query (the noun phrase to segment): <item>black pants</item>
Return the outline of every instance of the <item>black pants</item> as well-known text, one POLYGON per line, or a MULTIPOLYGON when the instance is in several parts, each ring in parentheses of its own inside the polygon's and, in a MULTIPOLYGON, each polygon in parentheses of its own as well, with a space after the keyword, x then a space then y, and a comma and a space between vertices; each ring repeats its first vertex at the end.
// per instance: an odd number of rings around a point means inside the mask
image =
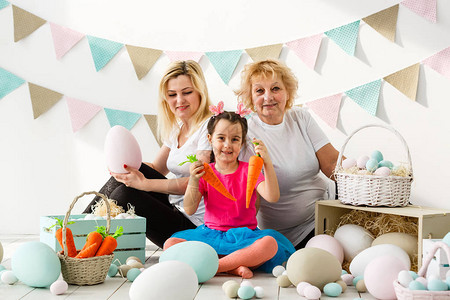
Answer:
POLYGON ((313 237, 315 236, 315 230, 312 230, 300 243, 295 246, 296 251, 297 250, 301 249, 305 247, 307 242, 313 237))
MULTIPOLYGON (((117 205, 122 206, 126 211, 128 202, 135 207, 135 213, 139 216, 146 217, 146 237, 158 246, 162 247, 164 243, 170 236, 176 232, 188 229, 197 228, 187 217, 172 205, 168 202, 168 195, 163 193, 149 192, 142 191, 132 188, 126 187, 124 184, 117 182, 112 176, 105 185, 101 188, 99 192, 106 195, 109 198, 117 201, 117 205)), ((147 179, 166 179, 163 175, 143 163, 139 169, 147 179)), ((97 202, 101 200, 100 197, 95 197, 85 210, 84 213, 92 213, 91 207, 97 202)))

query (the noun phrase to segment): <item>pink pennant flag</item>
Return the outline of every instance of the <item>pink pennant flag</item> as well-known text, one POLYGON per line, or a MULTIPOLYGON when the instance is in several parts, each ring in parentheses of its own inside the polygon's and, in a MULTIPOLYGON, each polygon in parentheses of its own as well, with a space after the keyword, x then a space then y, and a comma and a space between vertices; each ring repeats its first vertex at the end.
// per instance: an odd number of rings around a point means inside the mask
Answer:
POLYGON ((306 103, 307 106, 312 109, 315 114, 316 114, 326 123, 332 128, 335 129, 337 125, 338 116, 342 97, 342 93, 334 95, 319 99, 306 103))
POLYGON ((422 63, 430 67, 444 76, 450 79, 450 47, 447 48, 424 60, 422 63))
POLYGON ((49 22, 51 30, 57 59, 61 59, 66 53, 82 39, 85 35, 68 28, 49 22))
POLYGON ((437 1, 435 0, 406 0, 400 3, 405 6, 415 13, 421 16, 434 23, 436 23, 436 13, 437 1))
POLYGON ((66 101, 69 111, 73 132, 76 132, 87 124, 102 108, 102 107, 73 98, 67 97, 66 95, 66 101))
POLYGON ((177 61, 192 60, 197 62, 198 63, 200 59, 203 55, 205 53, 201 52, 186 52, 168 51, 164 51, 164 52, 169 58, 171 62, 177 61))
POLYGON ((320 47, 322 39, 323 34, 321 33, 316 35, 292 41, 286 43, 287 47, 293 51, 309 68, 314 69, 314 68, 320 47))

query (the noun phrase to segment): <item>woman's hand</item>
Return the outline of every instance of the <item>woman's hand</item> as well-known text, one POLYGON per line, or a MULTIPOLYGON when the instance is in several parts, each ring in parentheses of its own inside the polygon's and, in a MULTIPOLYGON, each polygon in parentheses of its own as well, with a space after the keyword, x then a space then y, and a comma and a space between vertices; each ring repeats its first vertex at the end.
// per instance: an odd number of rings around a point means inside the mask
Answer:
POLYGON ((127 173, 116 173, 110 172, 111 176, 113 176, 117 181, 122 183, 126 185, 125 186, 141 190, 144 190, 145 184, 146 179, 144 175, 137 169, 124 165, 124 169, 129 172, 127 173))

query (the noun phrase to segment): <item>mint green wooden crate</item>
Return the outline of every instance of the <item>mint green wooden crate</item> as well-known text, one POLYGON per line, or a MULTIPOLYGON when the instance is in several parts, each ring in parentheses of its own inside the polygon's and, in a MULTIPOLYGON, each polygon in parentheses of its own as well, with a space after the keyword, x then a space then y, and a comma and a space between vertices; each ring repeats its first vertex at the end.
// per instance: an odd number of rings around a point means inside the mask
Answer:
MULTIPOLYGON (((111 219, 110 234, 113 234, 118 226, 123 226, 123 235, 117 238, 118 245, 114 253, 114 261, 117 265, 121 264, 125 264, 127 258, 131 256, 137 256, 144 264, 145 260, 145 251, 146 237, 145 233, 146 227, 146 218, 137 216, 133 219, 111 219)), ((79 215, 71 215, 69 221, 73 221, 76 223, 68 225, 72 232, 74 237, 75 245, 78 250, 84 246, 88 233, 96 230, 98 226, 106 226, 106 220, 84 220, 84 214, 79 215)), ((65 215, 54 215, 52 216, 42 216, 40 219, 40 241, 48 245, 56 251, 62 251, 61 247, 55 236, 56 231, 61 227, 57 225, 49 229, 56 222, 55 218, 64 219, 65 215)))

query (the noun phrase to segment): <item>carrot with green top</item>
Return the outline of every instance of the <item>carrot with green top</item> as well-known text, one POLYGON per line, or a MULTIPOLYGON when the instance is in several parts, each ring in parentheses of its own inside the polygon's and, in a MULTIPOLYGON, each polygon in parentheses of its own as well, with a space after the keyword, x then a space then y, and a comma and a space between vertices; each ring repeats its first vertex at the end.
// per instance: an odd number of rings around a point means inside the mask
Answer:
MULTIPOLYGON (((75 257, 77 254, 77 250, 74 241, 73 235, 71 230, 67 227, 66 228, 66 241, 68 256, 71 257, 75 257)), ((49 227, 49 229, 59 224, 60 228, 56 231, 55 236, 59 243, 64 253, 64 247, 62 239, 63 235, 62 236, 63 220, 62 220, 58 218, 54 218, 57 222, 53 225, 49 227)), ((67 223, 67 225, 76 223, 72 221, 67 223)))
MULTIPOLYGON (((249 208, 250 201, 256 185, 257 181, 262 169, 264 162, 260 155, 258 154, 250 157, 249 161, 248 172, 246 191, 246 208, 249 208)), ((253 144, 258 145, 258 142, 253 144)))
POLYGON ((84 258, 89 258, 94 256, 97 250, 99 245, 96 243, 94 243, 90 245, 82 250, 77 254, 75 258, 83 259, 84 258))
POLYGON ((116 239, 123 234, 123 227, 121 226, 117 226, 116 232, 112 235, 107 235, 98 249, 95 255, 95 256, 99 256, 108 255, 112 254, 115 249, 117 248, 117 241, 116 239))
MULTIPOLYGON (((237 201, 234 197, 225 187, 216 175, 210 165, 206 163, 203 163, 204 169, 205 174, 202 177, 205 181, 213 187, 220 193, 226 197, 234 201, 237 201)), ((188 155, 187 158, 188 160, 181 163, 178 165, 180 166, 188 162, 192 163, 198 161, 198 160, 195 155, 188 155)))
POLYGON ((92 245, 96 244, 96 247, 92 248, 94 252, 92 256, 95 255, 96 252, 100 246, 103 240, 104 236, 104 231, 106 230, 106 226, 97 226, 97 230, 89 233, 86 238, 86 242, 82 249, 81 248, 81 252, 83 251, 92 245))

